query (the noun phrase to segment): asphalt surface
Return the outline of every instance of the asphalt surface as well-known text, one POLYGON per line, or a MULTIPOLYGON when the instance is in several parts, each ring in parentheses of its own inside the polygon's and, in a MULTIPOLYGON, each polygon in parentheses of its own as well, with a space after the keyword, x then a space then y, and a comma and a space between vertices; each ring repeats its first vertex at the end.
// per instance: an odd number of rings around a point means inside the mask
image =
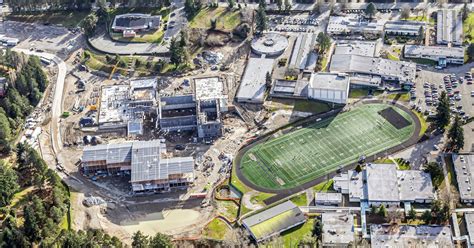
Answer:
POLYGON ((52 145, 53 151, 56 155, 63 147, 60 135, 59 123, 62 112, 62 101, 64 89, 64 83, 67 71, 67 67, 65 62, 56 56, 52 54, 32 51, 25 49, 18 48, 14 48, 15 51, 22 52, 29 55, 34 55, 47 58, 54 61, 54 62, 58 67, 58 72, 54 92, 51 110, 51 120, 50 131, 52 139, 52 145))

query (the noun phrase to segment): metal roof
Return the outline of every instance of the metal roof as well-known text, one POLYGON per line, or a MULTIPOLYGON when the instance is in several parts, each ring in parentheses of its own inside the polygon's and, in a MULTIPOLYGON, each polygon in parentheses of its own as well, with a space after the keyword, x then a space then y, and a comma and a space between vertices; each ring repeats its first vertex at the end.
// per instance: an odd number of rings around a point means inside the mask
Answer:
POLYGON ((161 159, 161 154, 166 151, 166 145, 157 140, 151 141, 140 141, 134 142, 132 149, 132 165, 131 182, 150 181, 152 180, 167 179, 170 174, 174 174, 189 173, 193 172, 194 166, 194 161, 192 157, 185 157, 165 159, 161 159))
POLYGON ((194 159, 190 157, 162 158, 162 154, 166 152, 166 145, 159 140, 153 140, 149 141, 138 141, 116 144, 100 145, 96 146, 84 147, 82 162, 102 161, 106 161, 107 164, 122 163, 131 163, 131 182, 149 181, 163 179, 168 179, 168 175, 173 174, 192 173, 194 169, 194 159))
POLYGON ((298 207, 291 201, 287 201, 283 203, 270 208, 244 219, 243 220, 242 222, 249 227, 253 226, 265 221, 282 213, 298 207))

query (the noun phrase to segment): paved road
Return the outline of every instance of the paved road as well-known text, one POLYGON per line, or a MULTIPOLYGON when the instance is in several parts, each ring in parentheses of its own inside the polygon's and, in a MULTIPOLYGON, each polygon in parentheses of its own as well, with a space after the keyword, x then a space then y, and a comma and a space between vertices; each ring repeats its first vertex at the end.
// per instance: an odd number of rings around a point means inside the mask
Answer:
POLYGON ((52 141, 52 145, 53 151, 56 155, 62 148, 62 143, 60 135, 59 123, 60 117, 62 113, 62 101, 64 89, 64 83, 67 71, 66 63, 58 57, 52 54, 46 53, 41 53, 27 50, 27 49, 14 48, 15 51, 22 52, 26 54, 31 55, 41 56, 53 60, 57 64, 58 68, 58 72, 56 82, 51 110, 51 121, 50 130, 52 141))
POLYGON ((105 32, 89 39, 90 44, 96 49, 104 53, 124 55, 136 54, 145 55, 150 55, 154 53, 163 54, 169 51, 168 47, 163 46, 158 44, 146 43, 131 43, 119 42, 111 40, 109 36, 105 32))
POLYGON ((409 161, 412 169, 420 169, 420 166, 424 164, 424 159, 426 155, 431 154, 435 154, 438 152, 434 150, 434 145, 439 145, 437 146, 442 147, 441 143, 444 141, 442 141, 443 135, 438 135, 420 143, 418 143, 404 150, 391 155, 391 157, 396 158, 402 158, 409 161))

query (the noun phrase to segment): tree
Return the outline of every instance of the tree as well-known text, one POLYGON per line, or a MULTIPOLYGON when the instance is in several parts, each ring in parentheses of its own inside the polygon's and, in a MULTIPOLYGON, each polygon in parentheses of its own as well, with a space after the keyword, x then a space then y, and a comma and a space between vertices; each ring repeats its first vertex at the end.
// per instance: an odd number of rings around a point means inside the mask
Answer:
POLYGON ((469 10, 466 2, 465 2, 462 9, 462 20, 464 21, 468 18, 469 14, 469 10))
POLYGON ((276 4, 278 8, 279 11, 283 10, 282 9, 283 4, 283 0, 276 0, 276 4))
POLYGON ((8 153, 10 151, 10 147, 9 143, 11 136, 11 132, 10 125, 8 119, 3 112, 0 112, 0 152, 4 153, 8 153))
POLYGON ((372 19, 374 15, 375 15, 377 11, 376 7, 374 3, 370 2, 367 6, 365 10, 364 11, 364 12, 369 19, 372 19))
POLYGON ((84 18, 81 24, 86 36, 91 36, 94 34, 98 19, 97 15, 94 13, 92 13, 90 14, 84 18))
POLYGON ((290 0, 286 0, 284 1, 285 5, 285 11, 287 11, 287 12, 291 10, 292 6, 290 2, 290 0))
POLYGON ((267 72, 266 75, 266 86, 267 88, 271 88, 272 84, 272 78, 270 72, 267 72))
POLYGON ((383 218, 387 217, 387 212, 386 207, 382 204, 381 204, 378 210, 378 214, 382 217, 385 217, 383 218))
POLYGON ((196 6, 194 0, 185 0, 184 9, 185 12, 188 18, 189 19, 195 16, 195 15, 197 11, 196 6))
POLYGON ((187 36, 185 32, 186 31, 181 30, 180 33, 180 38, 179 45, 182 49, 183 48, 187 46, 187 36))
POLYGON ((173 246, 170 237, 166 235, 161 233, 157 233, 154 237, 150 239, 150 248, 169 248, 173 246))
POLYGON ((425 32, 423 26, 420 26, 419 31, 417 38, 417 41, 421 44, 423 44, 425 32))
POLYGON ((411 9, 409 5, 403 5, 401 9, 401 19, 404 19, 405 20, 409 18, 411 14, 411 9))
POLYGON ((454 119, 454 121, 450 128, 448 132, 449 145, 452 150, 456 152, 457 152, 464 147, 464 131, 462 126, 460 117, 457 114, 454 119))
POLYGON ((371 209, 370 213, 374 215, 377 214, 377 207, 375 205, 371 205, 371 209))
POLYGON ((210 20, 210 25, 211 23, 210 28, 211 30, 215 30, 217 25, 217 20, 213 18, 213 19, 210 20))
POLYGON ((439 179, 443 177, 443 171, 441 167, 438 163, 434 162, 430 162, 424 166, 424 172, 425 172, 430 174, 433 180, 435 180, 439 179))
POLYGON ((430 211, 429 210, 425 210, 422 215, 421 218, 425 223, 426 224, 427 224, 431 223, 432 217, 432 215, 430 211))
POLYGON ((474 61, 474 43, 470 43, 467 49, 467 54, 469 62, 470 61, 474 61))
POLYGON ((318 0, 313 6, 312 13, 315 14, 320 14, 321 12, 321 4, 318 0))
POLYGON ((235 0, 227 0, 228 6, 228 7, 231 11, 234 7, 235 5, 235 0))
POLYGON ((445 91, 443 91, 440 96, 438 105, 436 109, 437 109, 436 120, 435 122, 437 127, 441 130, 445 130, 445 127, 448 125, 450 118, 449 100, 447 95, 445 91))
POLYGON ((315 238, 321 239, 321 236, 323 232, 323 225, 322 221, 318 218, 316 218, 314 222, 313 229, 313 236, 317 237, 315 238))
POLYGON ((415 219, 416 217, 416 212, 414 208, 412 206, 408 213, 408 216, 406 216, 410 219, 415 219))
POLYGON ((259 0, 259 3, 258 8, 262 8, 264 11, 266 9, 267 5, 265 0, 259 0))
POLYGON ((148 236, 143 234, 141 231, 138 231, 134 233, 132 239, 132 247, 137 248, 147 248, 149 245, 149 238, 148 236))
POLYGON ((176 67, 184 62, 183 59, 183 51, 184 51, 182 47, 180 47, 175 37, 173 37, 170 42, 170 59, 171 63, 175 65, 175 67, 176 67))
POLYGON ((19 190, 18 179, 16 172, 8 165, 4 162, 5 161, 0 160, 0 207, 4 207, 9 204, 13 197, 15 193, 19 190))
POLYGON ((259 6, 258 11, 257 9, 256 22, 256 28, 259 33, 261 33, 265 30, 267 29, 267 22, 268 22, 266 14, 264 8, 259 6))
POLYGON ((317 41, 319 45, 319 51, 320 53, 324 53, 330 46, 331 45, 331 41, 329 36, 322 32, 320 32, 317 37, 317 41))

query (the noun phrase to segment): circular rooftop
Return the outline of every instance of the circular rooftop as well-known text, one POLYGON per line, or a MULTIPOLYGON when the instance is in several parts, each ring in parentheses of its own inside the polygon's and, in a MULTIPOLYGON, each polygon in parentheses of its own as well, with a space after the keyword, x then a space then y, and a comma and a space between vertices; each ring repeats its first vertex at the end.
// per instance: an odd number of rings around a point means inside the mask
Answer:
POLYGON ((252 42, 251 47, 253 52, 258 55, 275 56, 281 55, 285 50, 288 46, 288 40, 285 36, 275 33, 268 33, 258 37, 254 38, 252 42))

